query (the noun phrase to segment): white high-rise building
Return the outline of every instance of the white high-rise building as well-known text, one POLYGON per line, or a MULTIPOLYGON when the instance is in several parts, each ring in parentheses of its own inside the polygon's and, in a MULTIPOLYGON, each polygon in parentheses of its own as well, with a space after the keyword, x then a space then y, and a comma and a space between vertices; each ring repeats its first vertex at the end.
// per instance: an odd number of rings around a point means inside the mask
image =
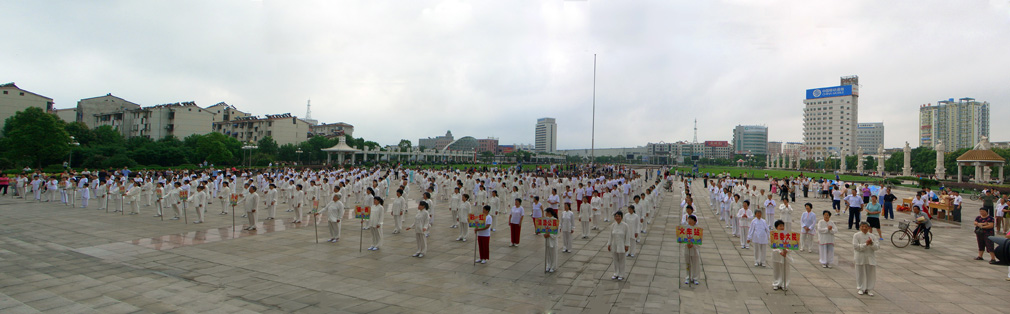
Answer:
POLYGON ((863 155, 872 155, 876 154, 879 147, 884 144, 884 138, 885 130, 883 122, 874 122, 872 123, 857 123, 857 145, 863 155))
POLYGON ((841 77, 841 85, 806 90, 804 114, 804 142, 809 158, 820 160, 829 157, 837 157, 852 155, 857 152, 856 135, 856 128, 858 124, 858 76, 841 77))
POLYGON ((961 98, 956 101, 952 98, 948 100, 939 101, 936 105, 925 105, 920 108, 920 146, 934 148, 937 140, 942 140, 946 151, 950 152, 963 148, 970 148, 980 141, 981 136, 989 136, 990 116, 990 103, 982 101, 977 101, 973 98, 961 98))
POLYGON ((554 118, 545 117, 537 120, 535 131, 535 152, 548 152, 552 153, 556 151, 557 126, 554 118))

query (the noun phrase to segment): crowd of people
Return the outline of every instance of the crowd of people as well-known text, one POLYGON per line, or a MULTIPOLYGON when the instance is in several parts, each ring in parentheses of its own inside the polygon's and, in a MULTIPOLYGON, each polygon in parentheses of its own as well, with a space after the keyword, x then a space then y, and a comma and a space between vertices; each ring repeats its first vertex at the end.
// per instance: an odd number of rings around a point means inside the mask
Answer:
MULTIPOLYGON (((153 210, 154 216, 171 220, 187 219, 187 211, 194 215, 193 223, 204 223, 207 214, 230 215, 236 210, 247 220, 242 229, 253 233, 261 222, 284 218, 297 225, 310 219, 327 225, 330 243, 340 242, 342 225, 356 207, 368 207, 371 215, 360 224, 371 236, 370 252, 382 250, 383 237, 413 230, 418 246, 412 257, 425 257, 428 238, 438 215, 449 215, 456 242, 477 241, 479 256, 473 262, 486 265, 490 260, 491 234, 507 224, 509 247, 518 247, 526 217, 559 225, 557 234, 536 232, 545 239, 545 273, 558 270, 558 252, 570 253, 577 228, 581 239, 588 239, 594 232, 607 233, 607 250, 613 254, 613 280, 624 280, 627 275, 626 258, 633 258, 656 216, 667 213, 662 206, 666 193, 679 191, 681 224, 692 228, 700 224, 692 192, 695 177, 666 170, 637 172, 620 166, 576 167, 565 171, 523 171, 516 169, 423 170, 403 168, 300 169, 282 168, 252 170, 140 171, 119 170, 46 176, 31 173, 3 179, 18 196, 38 202, 51 202, 139 215, 142 208, 153 210), (471 213, 484 220, 471 230, 471 213), (391 218, 392 228, 383 226, 391 218), (409 210, 416 201, 416 212, 409 210)), ((771 231, 799 233, 799 252, 819 252, 819 262, 825 269, 835 266, 835 237, 839 229, 832 216, 847 214, 847 229, 857 228, 852 237, 858 294, 874 295, 876 252, 883 240, 880 219, 893 219, 896 198, 888 187, 871 192, 870 186, 804 178, 770 179, 766 187, 749 183, 744 179, 705 177, 703 181, 717 225, 723 224, 732 237, 738 237, 741 250, 753 249, 755 267, 773 267, 773 290, 789 289, 787 262, 793 260, 788 249, 772 249, 770 264, 767 258, 771 231), (811 191, 821 191, 812 196, 832 199, 832 210, 815 211, 811 202, 794 209, 798 191, 806 199, 811 191), (798 214, 799 224, 794 227, 793 216, 798 214)), ((986 198, 975 223, 980 259, 988 251, 994 264, 991 236, 1008 228, 1003 216, 1010 216, 1007 199, 998 197, 986 198)), ((931 216, 923 208, 935 195, 925 189, 912 200, 915 234, 925 233, 923 248, 930 249, 931 216)), ((688 243, 682 249, 687 271, 684 284, 699 284, 701 273, 700 247, 688 243)), ((961 196, 951 192, 951 201, 960 206, 961 196)))

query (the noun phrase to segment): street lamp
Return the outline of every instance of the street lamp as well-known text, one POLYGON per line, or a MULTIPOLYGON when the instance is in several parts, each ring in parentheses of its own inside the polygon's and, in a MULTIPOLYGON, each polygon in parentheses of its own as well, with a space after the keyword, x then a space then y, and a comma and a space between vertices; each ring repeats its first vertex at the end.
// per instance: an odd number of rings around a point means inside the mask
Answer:
POLYGON ((299 162, 300 164, 300 156, 303 152, 300 148, 296 150, 297 157, 296 162, 296 166, 299 162))
POLYGON ((251 158, 252 150, 258 149, 258 147, 252 144, 254 143, 250 142, 247 145, 242 147, 243 150, 247 152, 248 156, 248 158, 247 167, 251 167, 251 162, 252 162, 251 158))
MULTIPOLYGON (((71 147, 68 159, 68 167, 67 165, 68 170, 72 168, 73 147, 71 147)), ((78 146, 81 144, 80 143, 76 141, 74 136, 70 136, 71 143, 70 144, 74 146, 78 146)))

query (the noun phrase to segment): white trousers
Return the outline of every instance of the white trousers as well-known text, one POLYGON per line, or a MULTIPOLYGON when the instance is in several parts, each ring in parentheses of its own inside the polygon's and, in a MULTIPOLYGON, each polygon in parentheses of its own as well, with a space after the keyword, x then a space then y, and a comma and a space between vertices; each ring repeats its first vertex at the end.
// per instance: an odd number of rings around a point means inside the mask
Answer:
POLYGON ((688 280, 700 280, 701 265, 700 267, 701 260, 700 255, 691 253, 685 255, 686 264, 686 268, 688 275, 688 280))
POLYGON ((545 242, 546 266, 547 269, 556 269, 557 265, 557 254, 558 256, 557 239, 555 238, 545 238, 545 242))
POLYGON ((248 222, 250 227, 256 227, 256 217, 258 213, 259 212, 247 212, 246 215, 247 213, 248 222))
POLYGON ((341 234, 341 222, 328 222, 328 227, 331 237, 331 238, 335 238, 339 239, 341 234))
POLYGON ((732 235, 736 236, 740 236, 741 234, 741 228, 739 218, 734 215, 734 216, 731 217, 732 235))
POLYGON ((373 227, 369 229, 372 234, 372 246, 378 248, 381 246, 382 242, 382 234, 380 228, 376 227, 373 227))
POLYGON ((855 265, 856 270, 857 282, 857 290, 866 291, 873 290, 875 283, 875 279, 876 265, 863 264, 865 265, 855 265))
POLYGON ((573 236, 572 232, 566 231, 562 231, 558 233, 560 233, 562 237, 563 244, 562 249, 566 251, 570 251, 572 247, 572 236, 573 236))
POLYGON ((426 254, 427 247, 425 234, 421 233, 415 233, 416 237, 417 244, 418 250, 416 253, 421 254, 426 254))
POLYGON ((400 232, 402 228, 402 223, 403 223, 402 219, 401 219, 403 215, 393 215, 394 225, 394 232, 400 232))
POLYGON ((834 244, 820 244, 819 256, 820 256, 819 262, 823 265, 829 265, 834 263, 834 244))
POLYGON ((801 233, 800 236, 800 250, 806 250, 812 252, 815 246, 816 240, 813 238, 815 238, 813 234, 801 233))
POLYGON ((458 222, 460 231, 459 238, 464 239, 468 239, 469 231, 468 221, 468 217, 464 218, 465 217, 459 217, 459 221, 458 222))
POLYGON ((587 220, 583 220, 581 221, 582 229, 582 235, 583 237, 587 237, 589 236, 590 228, 590 222, 587 220))
MULTIPOLYGON (((773 278, 772 287, 779 287, 788 288, 790 280, 786 275, 787 270, 786 263, 771 262, 771 266, 773 269, 773 278)), ((777 254, 776 252, 772 254, 777 254)))
POLYGON ((747 247, 747 241, 746 243, 747 235, 749 230, 749 226, 740 226, 740 233, 741 231, 740 239, 741 247, 747 247))
POLYGON ((766 264, 766 259, 768 244, 754 243, 753 249, 754 251, 754 259, 756 264, 761 265, 766 264))
MULTIPOLYGON (((625 262, 626 256, 625 256, 627 252, 623 252, 623 250, 613 250, 613 255, 614 271, 614 276, 623 277, 625 269, 625 262)), ((615 249, 617 248, 612 248, 615 249)))
POLYGON ((205 214, 204 206, 198 205, 194 207, 194 209, 196 212, 197 216, 197 220, 203 222, 205 217, 204 212, 205 214))

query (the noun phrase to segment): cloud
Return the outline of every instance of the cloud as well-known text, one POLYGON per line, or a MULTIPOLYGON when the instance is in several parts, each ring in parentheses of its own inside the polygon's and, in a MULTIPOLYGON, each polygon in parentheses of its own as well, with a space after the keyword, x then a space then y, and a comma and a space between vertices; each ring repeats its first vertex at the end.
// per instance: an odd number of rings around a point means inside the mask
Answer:
POLYGON ((194 100, 203 106, 225 101, 253 114, 290 113, 303 116, 305 100, 312 99, 314 118, 324 122, 344 121, 356 126, 356 135, 385 144, 444 134, 500 137, 501 143, 532 143, 535 119, 555 116, 559 126, 559 148, 582 148, 590 146, 593 93, 593 53, 597 54, 596 85, 596 147, 617 147, 692 139, 693 119, 698 118, 700 140, 730 140, 735 124, 768 124, 772 140, 802 141, 802 101, 804 89, 837 85, 839 76, 859 74, 861 85, 859 121, 885 121, 888 148, 917 138, 917 106, 949 98, 972 97, 992 103, 991 138, 1005 141, 1010 128, 997 119, 1010 115, 1006 90, 1010 60, 1003 55, 1010 50, 1007 1, 856 1, 834 2, 784 1, 433 1, 202 1, 10 2, 0 14, 0 26, 12 32, 0 45, 0 79, 54 98, 59 108, 74 106, 79 99, 111 93, 145 105, 194 100))

